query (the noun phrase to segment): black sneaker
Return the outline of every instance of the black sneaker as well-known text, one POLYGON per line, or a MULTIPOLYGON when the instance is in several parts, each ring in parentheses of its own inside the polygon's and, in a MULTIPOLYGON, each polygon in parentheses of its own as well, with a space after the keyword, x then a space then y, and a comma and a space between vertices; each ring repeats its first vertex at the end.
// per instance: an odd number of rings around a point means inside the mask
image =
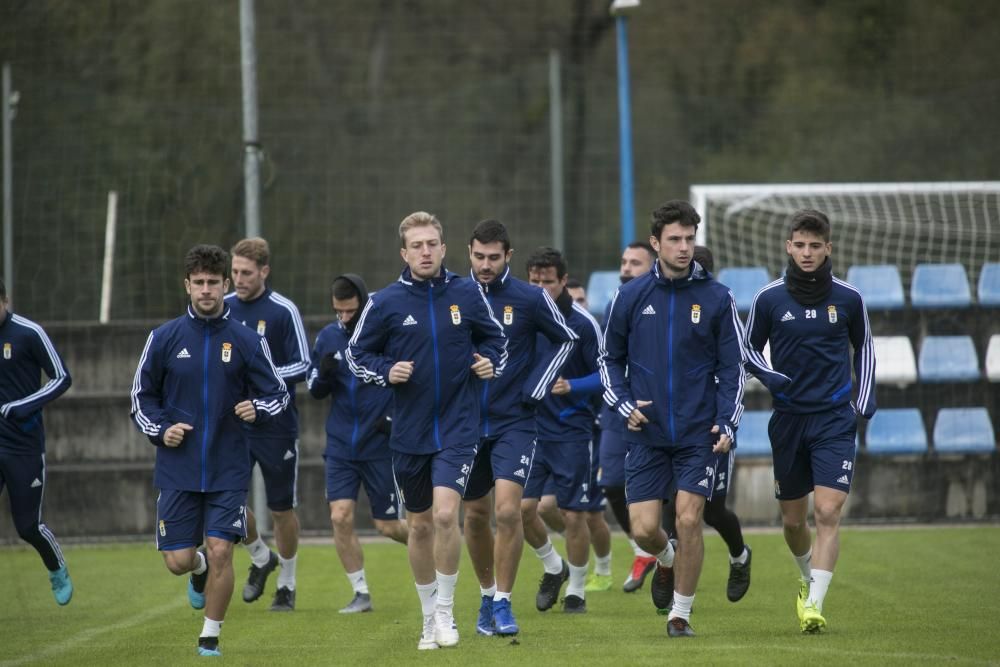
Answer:
MULTIPOLYGON (((659 610, 668 609, 671 605, 673 600, 674 584, 674 572, 673 567, 666 567, 658 562, 653 573, 653 578, 651 584, 651 596, 654 606, 659 610)), ((676 558, 676 545, 674 545, 675 553, 676 558)))
POLYGON ((270 611, 294 611, 295 605, 295 590, 286 587, 282 587, 277 589, 273 599, 270 611))
POLYGON ((679 617, 675 617, 667 621, 667 633, 669 637, 691 637, 696 636, 688 621, 679 617))
POLYGON ((199 656, 213 657, 222 655, 219 646, 218 637, 200 637, 198 641, 198 646, 197 651, 199 656))
POLYGON ((587 611, 585 599, 582 598, 575 595, 567 595, 563 601, 563 609, 564 613, 568 613, 581 614, 587 611))
POLYGON ((752 552, 749 546, 745 546, 747 553, 746 561, 744 564, 734 563, 730 563, 730 571, 727 586, 727 598, 732 602, 736 602, 743 598, 747 591, 750 585, 751 575, 751 562, 752 552))
POLYGON ((250 567, 247 582, 244 587, 242 595, 245 602, 249 603, 255 601, 263 594, 268 577, 277 567, 279 563, 277 554, 269 550, 269 561, 262 567, 258 567, 252 563, 250 567))
POLYGON ((565 560, 562 560, 562 569, 560 573, 556 574, 544 573, 539 585, 539 589, 536 598, 536 608, 540 611, 545 611, 551 608, 557 602, 562 584, 568 580, 569 576, 569 570, 568 565, 565 560))

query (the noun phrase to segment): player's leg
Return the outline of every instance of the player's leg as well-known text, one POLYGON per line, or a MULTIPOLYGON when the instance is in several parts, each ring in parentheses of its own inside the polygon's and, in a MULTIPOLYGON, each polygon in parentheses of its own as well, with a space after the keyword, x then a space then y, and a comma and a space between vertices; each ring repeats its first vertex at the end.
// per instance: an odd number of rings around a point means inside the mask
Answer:
POLYGON ((357 496, 361 480, 357 464, 351 461, 330 456, 324 456, 326 481, 326 495, 329 506, 335 548, 353 591, 352 599, 339 613, 349 613, 369 611, 371 607, 368 587, 364 574, 364 562, 362 548, 354 529, 354 520, 357 496))
POLYGON ((675 586, 671 609, 668 618, 668 631, 671 636, 689 636, 693 634, 689 624, 691 610, 703 561, 704 549, 702 523, 705 496, 679 488, 676 498, 678 539, 679 547, 674 563, 675 586))
POLYGON ((156 499, 157 521, 155 537, 157 546, 169 571, 178 576, 190 574, 187 585, 187 597, 193 609, 205 608, 205 590, 209 564, 204 550, 195 551, 203 540, 205 531, 204 494, 161 488, 156 499))
POLYGON ((604 508, 586 512, 588 526, 595 557, 595 565, 593 573, 588 576, 585 587, 585 592, 599 592, 609 590, 612 586, 611 563, 611 538, 610 529, 604 515, 604 508))
POLYGON ((582 613, 586 611, 585 589, 591 538, 587 521, 593 490, 591 486, 591 444, 589 440, 583 441, 549 442, 547 456, 556 486, 556 496, 566 528, 565 533, 566 548, 569 576, 563 608, 566 613, 582 613))
POLYGON ((275 541, 280 565, 275 594, 270 611, 293 611, 295 606, 297 555, 300 527, 295 508, 297 504, 298 454, 298 439, 269 440, 268 457, 261 464, 261 471, 264 478, 268 505, 271 514, 275 541))
POLYGON ((473 568, 480 587, 480 605, 476 623, 477 634, 488 636, 494 635, 493 618, 493 599, 497 589, 494 568, 495 544, 491 522, 492 512, 492 499, 490 493, 493 486, 493 470, 491 462, 494 439, 482 439, 468 482, 463 504, 464 521, 463 526, 463 535, 473 568))
POLYGON ((234 588, 235 576, 232 562, 234 547, 237 542, 246 539, 246 491, 228 491, 200 494, 202 502, 205 532, 205 554, 208 564, 208 571, 204 587, 205 599, 205 611, 203 627, 199 637, 199 655, 219 655, 218 640, 234 588))
MULTIPOLYGON (((271 550, 258 532, 255 515, 251 509, 247 506, 247 538, 243 544, 250 555, 251 561, 246 582, 243 588, 242 595, 244 601, 248 603, 253 602, 260 598, 265 589, 267 581, 270 575, 279 565, 278 555, 271 550)), ((264 469, 264 465, 258 457, 259 452, 266 462, 267 448, 267 441, 252 439, 248 441, 250 451, 251 471, 255 465, 260 464, 262 473, 264 469)))
POLYGON ((435 603, 438 589, 434 566, 434 529, 432 508, 433 498, 431 479, 431 457, 427 455, 411 455, 393 451, 392 462, 393 475, 399 496, 403 501, 406 509, 409 532, 407 544, 408 558, 421 606, 423 620, 418 649, 423 650, 439 648, 435 638, 435 603))
POLYGON ((551 472, 545 459, 545 447, 541 444, 537 447, 530 475, 525 486, 521 503, 521 515, 525 540, 532 548, 537 556, 542 562, 544 570, 536 596, 536 608, 540 611, 546 611, 554 605, 558 598, 562 584, 568 579, 569 574, 568 565, 555 549, 551 542, 547 531, 538 514, 538 505, 551 476, 551 472))
POLYGON ((565 525, 556 498, 555 493, 544 492, 538 504, 537 510, 538 514, 543 523, 550 531, 561 534, 565 533, 565 525))
POLYGON ((750 584, 751 559, 752 553, 750 547, 745 544, 739 519, 735 513, 726 506, 726 501, 734 467, 735 453, 732 449, 728 452, 717 456, 716 473, 716 485, 711 499, 707 500, 704 509, 704 522, 716 530, 726 543, 729 554, 730 571, 727 583, 727 598, 733 602, 739 601, 746 593, 750 584))

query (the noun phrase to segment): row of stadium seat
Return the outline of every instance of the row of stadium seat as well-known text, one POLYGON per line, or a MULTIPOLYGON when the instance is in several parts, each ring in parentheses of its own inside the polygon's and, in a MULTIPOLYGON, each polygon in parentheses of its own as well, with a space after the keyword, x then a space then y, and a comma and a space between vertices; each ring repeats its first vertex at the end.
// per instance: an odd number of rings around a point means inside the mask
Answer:
MULTIPOLYGON (((987 409, 983 407, 964 408, 942 408, 937 413, 932 436, 933 442, 933 451, 943 454, 962 454, 991 453, 996 451, 996 441, 993 426, 987 409)), ((920 411, 916 408, 880 409, 866 426, 865 450, 872 455, 893 454, 921 454, 930 451, 927 434, 920 411)), ((748 411, 742 416, 738 431, 736 453, 738 457, 771 456, 767 427, 771 411, 748 411)))

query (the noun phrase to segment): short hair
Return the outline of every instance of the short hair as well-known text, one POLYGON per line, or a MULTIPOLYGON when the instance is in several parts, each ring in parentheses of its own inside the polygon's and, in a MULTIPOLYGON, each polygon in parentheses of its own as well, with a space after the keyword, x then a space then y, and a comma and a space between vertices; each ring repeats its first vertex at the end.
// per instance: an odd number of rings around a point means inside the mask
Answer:
POLYGON ((551 247, 544 246, 538 248, 530 255, 526 261, 526 270, 529 272, 536 269, 542 269, 552 267, 556 269, 557 278, 561 280, 568 273, 568 268, 565 260, 561 252, 551 247))
POLYGON ((357 286, 348 278, 344 276, 340 276, 333 281, 331 291, 333 298, 340 300, 347 300, 352 298, 356 298, 360 299, 361 294, 357 286))
POLYGON ((821 237, 825 242, 829 243, 831 235, 831 226, 828 217, 822 212, 812 209, 803 209, 794 213, 791 219, 789 227, 788 239, 790 240, 795 232, 805 232, 815 234, 821 237))
POLYGON ((260 237, 253 237, 243 239, 238 242, 230 249, 230 255, 242 257, 252 260, 260 267, 269 265, 270 250, 268 242, 264 239, 260 237))
POLYGON ((692 259, 697 262, 707 271, 714 272, 714 258, 710 249, 706 246, 696 245, 692 255, 692 259))
POLYGON ((184 261, 186 278, 195 273, 206 273, 214 275, 220 275, 226 279, 229 274, 229 254, 223 249, 216 245, 199 244, 191 248, 187 253, 184 261))
POLYGON ((660 239, 664 226, 674 223, 678 223, 685 227, 697 226, 701 220, 700 216, 690 203, 682 200, 669 200, 654 210, 651 215, 651 234, 655 239, 660 239))
POLYGON ((651 261, 655 261, 657 256, 656 252, 648 241, 635 241, 626 245, 626 249, 645 249, 650 256, 651 261))
POLYGON ((439 220, 432 214, 422 211, 417 211, 406 216, 401 222, 399 226, 399 235, 402 248, 406 246, 405 236, 406 232, 415 227, 432 226, 437 230, 442 241, 443 241, 443 228, 439 220))
POLYGON ((575 278, 570 278, 567 280, 566 287, 569 289, 574 289, 585 288, 581 281, 575 278))
POLYGON ((474 229, 469 242, 470 248, 474 240, 484 244, 488 244, 498 242, 502 243, 504 254, 510 250, 510 241, 508 232, 505 226, 499 220, 493 219, 485 219, 478 223, 474 229))

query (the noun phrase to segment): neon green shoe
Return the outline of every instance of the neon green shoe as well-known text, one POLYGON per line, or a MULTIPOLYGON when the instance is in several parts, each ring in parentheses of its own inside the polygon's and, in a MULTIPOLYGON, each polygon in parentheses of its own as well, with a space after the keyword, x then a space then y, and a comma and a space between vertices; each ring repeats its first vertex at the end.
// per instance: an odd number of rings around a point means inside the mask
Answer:
POLYGON ((585 592, 601 592, 609 590, 613 586, 612 575, 602 575, 594 573, 588 573, 585 584, 585 592))
POLYGON ((826 624, 825 618, 821 614, 819 610, 814 604, 806 603, 803 608, 802 619, 800 623, 800 628, 803 633, 818 633, 825 628, 826 624))
POLYGON ((808 597, 810 582, 800 579, 800 586, 796 602, 797 614, 798 619, 801 625, 803 620, 804 608, 805 603, 808 597))

